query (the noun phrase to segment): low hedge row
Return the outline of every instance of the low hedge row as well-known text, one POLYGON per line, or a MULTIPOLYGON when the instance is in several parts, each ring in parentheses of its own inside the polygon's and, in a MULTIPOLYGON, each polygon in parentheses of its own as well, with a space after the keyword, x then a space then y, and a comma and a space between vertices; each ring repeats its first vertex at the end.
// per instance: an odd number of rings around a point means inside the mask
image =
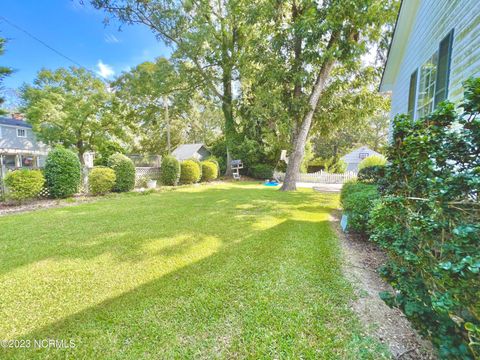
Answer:
POLYGON ((29 200, 37 197, 43 188, 45 182, 45 178, 40 170, 19 169, 7 174, 5 178, 4 182, 8 189, 7 197, 17 201, 29 200))
POLYGON ((161 168, 160 180, 163 185, 171 186, 175 186, 178 184, 192 184, 200 181, 204 182, 211 181, 217 178, 219 171, 217 162, 213 160, 208 160, 201 162, 196 159, 189 159, 181 162, 172 156, 165 156, 162 161, 161 168))

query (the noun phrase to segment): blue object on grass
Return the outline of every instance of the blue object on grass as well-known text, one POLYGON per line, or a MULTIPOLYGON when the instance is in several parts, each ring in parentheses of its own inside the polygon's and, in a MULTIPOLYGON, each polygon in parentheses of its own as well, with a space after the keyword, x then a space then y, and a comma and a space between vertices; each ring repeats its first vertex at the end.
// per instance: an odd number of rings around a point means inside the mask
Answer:
POLYGON ((280 184, 276 181, 265 181, 264 184, 264 186, 277 186, 280 184))

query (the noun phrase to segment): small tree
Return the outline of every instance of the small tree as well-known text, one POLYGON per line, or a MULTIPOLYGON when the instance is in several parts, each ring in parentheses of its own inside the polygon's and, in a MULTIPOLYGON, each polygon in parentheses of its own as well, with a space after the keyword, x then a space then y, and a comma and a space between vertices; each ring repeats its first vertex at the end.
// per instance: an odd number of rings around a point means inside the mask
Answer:
POLYGON ((48 154, 45 165, 45 176, 46 182, 50 195, 55 198, 63 198, 71 196, 77 192, 81 179, 81 165, 77 155, 70 150, 61 147, 57 147, 48 154))

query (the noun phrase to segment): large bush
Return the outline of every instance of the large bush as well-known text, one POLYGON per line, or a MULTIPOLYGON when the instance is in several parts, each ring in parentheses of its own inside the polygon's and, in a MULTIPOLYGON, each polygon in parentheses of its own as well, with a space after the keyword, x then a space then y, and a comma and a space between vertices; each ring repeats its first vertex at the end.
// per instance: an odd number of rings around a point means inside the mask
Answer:
POLYGON ((110 156, 108 160, 108 166, 114 170, 116 177, 116 181, 112 191, 119 192, 126 192, 130 191, 134 188, 135 184, 135 167, 132 160, 120 153, 117 153, 110 156))
POLYGON ((166 156, 162 159, 160 179, 163 185, 172 186, 176 186, 178 183, 180 175, 180 170, 181 170, 179 161, 175 157, 171 156, 166 156))
POLYGON ((180 180, 181 184, 188 184, 197 183, 200 179, 201 178, 200 167, 197 162, 190 160, 186 160, 181 163, 180 180))
POLYGON ((90 171, 88 179, 89 186, 90 192, 94 195, 100 195, 105 194, 111 191, 114 187, 116 183, 116 175, 114 170, 110 168, 101 166, 99 167, 95 167, 90 171))
POLYGON ((343 185, 340 199, 345 214, 348 215, 348 222, 347 229, 358 233, 365 234, 368 232, 368 224, 370 211, 373 209, 375 202, 379 197, 378 189, 376 185, 362 183, 354 181, 350 181, 343 185))
POLYGON ((216 179, 218 174, 218 168, 217 164, 211 161, 204 161, 201 163, 202 169, 202 174, 201 181, 210 181, 216 179))
POLYGON ((360 170, 357 175, 358 181, 365 183, 375 184, 380 186, 383 187, 383 180, 385 176, 385 172, 386 168, 385 165, 375 165, 373 166, 365 167, 360 170))
POLYGON ((386 165, 387 161, 385 157, 376 155, 372 155, 368 157, 367 157, 360 162, 358 166, 359 171, 365 168, 366 168, 374 166, 382 166, 386 165))
POLYGON ((265 164, 257 164, 250 167, 249 172, 252 177, 256 179, 271 179, 273 176, 273 169, 274 168, 269 165, 265 164))
POLYGON ((50 196, 57 198, 62 198, 74 195, 78 190, 81 179, 81 165, 77 155, 71 151, 61 147, 57 147, 49 152, 45 164, 45 169, 44 171, 46 182, 50 196))
POLYGON ((16 170, 7 174, 5 178, 5 184, 8 189, 8 196, 13 199, 20 201, 35 198, 41 191, 45 182, 45 178, 40 170, 32 170, 24 169, 22 170, 16 170))
POLYGON ((393 141, 388 151, 385 195, 371 214, 372 239, 386 249, 390 259, 381 272, 394 288, 395 292, 381 294, 388 304, 400 307, 411 321, 439 347, 440 357, 447 359, 473 359, 480 354, 480 206, 479 202, 480 184, 480 79, 465 82, 465 100, 462 106, 463 112, 457 113, 454 104, 447 102, 440 105, 435 112, 425 118, 415 122, 406 116, 399 116, 394 120, 393 141))

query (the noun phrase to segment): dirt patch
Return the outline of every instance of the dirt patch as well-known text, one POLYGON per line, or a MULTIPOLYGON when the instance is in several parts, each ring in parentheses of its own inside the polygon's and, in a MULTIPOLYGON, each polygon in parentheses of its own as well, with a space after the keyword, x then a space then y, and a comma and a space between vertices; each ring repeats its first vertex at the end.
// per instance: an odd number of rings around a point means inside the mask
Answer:
POLYGON ((43 209, 63 207, 69 206, 73 206, 88 202, 96 201, 96 197, 79 196, 74 198, 64 199, 45 199, 30 201, 26 203, 19 204, 10 202, 2 203, 0 205, 0 217, 11 214, 29 212, 43 209))
POLYGON ((377 270, 386 260, 386 256, 384 252, 373 244, 350 234, 346 234, 341 230, 339 222, 340 213, 336 212, 331 219, 340 240, 345 260, 344 265, 344 271, 346 276, 354 286, 357 297, 351 304, 352 308, 359 317, 370 335, 387 345, 395 359, 420 359, 424 360, 437 359, 431 343, 420 336, 400 310, 388 307, 379 296, 380 292, 393 289, 378 275, 377 270))

